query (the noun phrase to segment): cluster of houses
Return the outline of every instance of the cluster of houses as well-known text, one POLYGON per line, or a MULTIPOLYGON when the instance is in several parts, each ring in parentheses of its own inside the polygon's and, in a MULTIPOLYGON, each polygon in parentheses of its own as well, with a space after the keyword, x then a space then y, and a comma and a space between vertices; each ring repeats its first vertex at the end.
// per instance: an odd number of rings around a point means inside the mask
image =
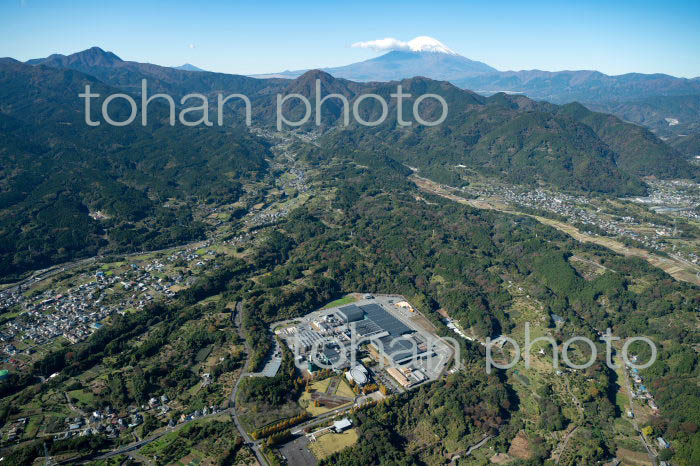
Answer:
POLYGON ((24 431, 30 419, 26 418, 20 418, 10 424, 6 436, 6 440, 9 442, 13 442, 20 438, 24 431))
POLYGON ((613 219, 602 216, 599 208, 595 211, 582 208, 577 206, 588 204, 584 198, 560 193, 553 194, 541 189, 531 191, 517 192, 506 190, 506 200, 533 208, 548 211, 567 218, 570 223, 579 223, 596 227, 603 230, 611 236, 618 236, 627 237, 643 243, 651 249, 661 249, 662 245, 658 242, 660 238, 671 235, 672 231, 662 225, 645 224, 654 230, 654 236, 652 237, 639 233, 629 228, 639 226, 639 222, 633 217, 625 216, 613 219))
POLYGON ((135 407, 130 407, 127 413, 118 414, 114 409, 108 406, 102 410, 96 410, 88 417, 69 417, 65 419, 65 430, 55 435, 55 439, 64 439, 76 436, 82 436, 102 434, 110 438, 117 438, 123 431, 137 427, 143 423, 143 415, 135 407))
POLYGON ((296 190, 301 193, 308 191, 308 186, 306 182, 305 173, 304 171, 295 167, 293 167, 287 172, 293 176, 289 181, 289 185, 296 190))
MULTIPOLYGON (((178 262, 185 262, 190 263, 195 262, 195 266, 201 267, 214 260, 214 258, 221 255, 212 249, 206 249, 211 247, 213 241, 210 239, 194 247, 190 247, 176 251, 166 257, 166 261, 171 263, 178 262), (206 254, 199 254, 197 251, 204 248, 206 254)), ((151 270, 161 271, 165 265, 157 260, 156 262, 150 265, 154 268, 151 270)), ((145 271, 149 271, 147 267, 145 271)))
MULTIPOLYGON (((9 343, 16 339, 35 345, 45 344, 58 337, 65 337, 70 343, 76 343, 85 339, 102 326, 101 322, 116 313, 122 313, 129 308, 141 308, 154 299, 155 292, 173 296, 168 287, 173 283, 162 284, 162 279, 157 279, 146 272, 133 280, 116 275, 109 277, 101 270, 95 274, 94 280, 72 288, 64 293, 57 293, 52 290, 48 290, 32 298, 14 295, 10 298, 24 311, 18 317, 7 322, 0 331, 0 341, 9 343), (133 293, 117 303, 108 297, 108 291, 120 284, 126 290, 133 293)), ((11 356, 14 345, 10 344, 3 349, 11 356)), ((4 297, 0 295, 0 306, 6 305, 4 297)))
MULTIPOLYGON (((277 143, 270 149, 274 152, 286 158, 291 163, 284 166, 286 170, 287 174, 292 176, 278 178, 278 182, 284 187, 289 187, 295 189, 300 193, 306 192, 308 188, 305 171, 297 166, 294 160, 294 155, 290 149, 293 143, 293 139, 280 134, 269 131, 265 129, 256 129, 255 133, 264 138, 275 141, 277 143)), ((313 135, 297 133, 295 136, 302 140, 310 142, 320 135, 317 134, 313 135)))
MULTIPOLYGON (((645 400, 654 414, 658 414, 659 409, 652 395, 644 383, 643 377, 639 373, 637 368, 628 367, 630 376, 633 382, 632 397, 639 400, 645 400)), ((637 357, 633 355, 629 357, 631 363, 636 363, 637 357)))
POLYGON ((256 231, 248 232, 234 236, 233 238, 228 239, 224 241, 224 244, 229 245, 236 246, 244 243, 249 241, 254 238, 256 231))
MULTIPOLYGON (((641 224, 632 216, 615 217, 604 215, 601 209, 588 209, 580 206, 591 206, 590 201, 583 197, 560 193, 553 193, 543 189, 529 190, 494 185, 487 187, 474 187, 462 188, 472 194, 482 197, 497 197, 508 203, 520 205, 553 213, 567 218, 569 222, 590 225, 604 231, 611 236, 627 238, 637 241, 652 250, 666 250, 670 247, 662 240, 674 234, 672 228, 647 222, 643 225, 654 232, 647 235, 634 230, 641 224)), ((669 182, 661 189, 655 185, 652 195, 646 198, 634 198, 634 202, 656 205, 652 209, 660 213, 670 211, 691 218, 700 218, 697 212, 700 200, 690 194, 680 194, 673 182, 669 182), (669 205, 683 205, 688 208, 662 207, 669 205)), ((700 256, 693 253, 682 253, 674 250, 675 254, 684 256, 684 259, 700 264, 700 256)))
POLYGON ((271 207, 269 207, 262 211, 255 213, 252 217, 248 223, 254 226, 263 226, 267 225, 272 224, 284 218, 288 215, 289 211, 286 209, 275 210, 271 207))
MULTIPOLYGON (((104 304, 102 294, 110 285, 99 280, 81 285, 64 294, 55 294, 51 291, 47 291, 32 299, 12 298, 20 303, 25 311, 20 316, 7 322, 0 332, 0 341, 11 343, 17 338, 37 345, 44 344, 58 337, 63 336, 72 343, 81 342, 101 326, 100 322, 115 313, 117 308, 104 304)), ((15 354, 16 348, 10 343, 4 349, 7 355, 15 354)))
MULTIPOLYGON (((631 367, 631 364, 637 363, 637 355, 630 355, 627 367, 630 376, 633 382, 632 397, 635 399, 646 401, 649 407, 654 414, 658 414, 659 409, 653 397, 644 384, 644 381, 637 368, 631 367)), ((661 449, 667 449, 671 447, 670 443, 666 441, 663 437, 657 437, 655 440, 657 446, 661 449)), ((628 411, 628 417, 634 417, 633 411, 628 411)), ((662 461, 659 466, 666 466, 668 463, 662 461)))
MULTIPOLYGON (((181 414, 177 421, 180 423, 187 422, 206 416, 220 413, 223 409, 214 405, 207 407, 206 406, 200 410, 196 410, 188 414, 181 414)), ((173 419, 171 419, 168 425, 172 427, 176 425, 176 421, 173 419)))
MULTIPOLYGON (((45 344, 59 337, 63 337, 71 343, 77 343, 84 340, 101 327, 103 321, 116 313, 122 314, 131 309, 142 309, 158 297, 171 298, 175 296, 174 286, 187 287, 197 278, 180 275, 163 278, 166 263, 180 260, 195 261, 201 266, 214 259, 196 254, 193 247, 173 253, 164 260, 156 259, 144 265, 132 264, 120 274, 113 274, 100 270, 82 274, 75 280, 83 283, 61 293, 50 289, 31 297, 26 296, 21 288, 0 292, 0 309, 16 308, 20 313, 17 317, 6 322, 0 328, 0 348, 5 355, 4 362, 12 364, 11 357, 21 353, 17 348, 18 342, 24 342, 26 348, 45 344)), ((209 256, 216 256, 215 251, 206 251, 209 256)), ((26 349, 25 353, 32 353, 32 349, 26 349)), ((20 361, 15 360, 18 366, 20 361)))
MULTIPOLYGON (((99 410, 95 410, 89 415, 64 418, 64 430, 53 435, 58 440, 79 436, 95 435, 100 434, 110 438, 118 438, 122 432, 138 427, 144 422, 144 414, 148 412, 159 418, 165 418, 171 411, 167 394, 159 397, 152 397, 147 404, 140 407, 130 406, 124 412, 119 413, 109 406, 99 410)), ((179 423, 191 421, 209 415, 221 413, 222 408, 215 406, 214 405, 169 419, 168 426, 172 427, 179 423)), ((14 442, 22 438, 21 437, 30 419, 25 417, 16 420, 10 424, 5 436, 5 441, 14 442)))
POLYGON ((652 189, 649 196, 634 198, 635 202, 651 205, 650 209, 659 213, 672 212, 677 215, 695 220, 700 220, 700 213, 697 208, 700 206, 700 200, 696 194, 699 188, 698 184, 689 181, 677 180, 649 180, 648 183, 652 189))

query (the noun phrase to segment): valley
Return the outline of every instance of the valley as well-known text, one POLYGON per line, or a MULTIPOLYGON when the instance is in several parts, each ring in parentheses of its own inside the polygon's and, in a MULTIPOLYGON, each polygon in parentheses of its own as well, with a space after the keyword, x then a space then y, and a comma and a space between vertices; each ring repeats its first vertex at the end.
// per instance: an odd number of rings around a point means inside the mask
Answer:
POLYGON ((694 159, 696 79, 638 73, 614 76, 592 71, 502 71, 463 56, 429 36, 405 42, 390 38, 354 44, 358 47, 400 47, 379 57, 347 66, 253 77, 133 61, 98 48, 28 60, 0 58, 0 462, 13 465, 82 464, 93 466, 371 465, 694 466, 700 457, 700 337, 700 164, 694 159), (169 119, 184 109, 182 96, 195 93, 210 107, 220 95, 241 94, 250 99, 250 116, 240 98, 229 101, 214 125, 188 126, 169 119), (161 99, 148 104, 148 124, 86 126, 115 93, 108 110, 117 122, 138 114, 123 102, 160 92, 173 96, 173 110, 161 99), (88 115, 79 94, 88 87, 97 94, 88 115), (610 366, 604 334, 615 334, 610 366), (514 358, 535 338, 528 360, 514 358), (284 120, 275 113, 282 96, 297 96, 284 101, 284 120), (398 85, 410 98, 395 98, 398 85), (294 127, 307 113, 316 118, 294 127))
MULTIPOLYGON (((30 444, 34 438, 54 438, 55 444, 106 433, 107 443, 97 448, 93 464, 130 457, 167 464, 151 458, 207 458, 202 442, 174 451, 181 432, 211 428, 223 433, 232 424, 227 416, 238 416, 237 429, 241 439, 309 410, 317 416, 292 428, 291 440, 323 430, 330 422, 356 412, 357 405, 372 412, 373 399, 407 400, 407 395, 392 377, 376 374, 380 390, 361 401, 335 409, 311 407, 300 392, 297 376, 290 378, 289 356, 282 356, 279 372, 270 377, 261 376, 273 348, 264 333, 248 333, 261 323, 250 319, 259 311, 273 329, 278 313, 267 315, 264 310, 279 284, 295 293, 323 282, 311 261, 303 273, 294 270, 297 259, 263 273, 234 266, 252 281, 233 295, 207 283, 239 261, 260 261, 279 227, 305 237, 304 228, 316 224, 317 233, 337 230, 344 217, 322 206, 353 186, 337 187, 327 175, 335 170, 346 172, 356 163, 332 159, 321 164, 304 159, 303 147, 317 144, 318 136, 298 138, 293 134, 256 130, 259 136, 270 142, 270 165, 275 174, 267 189, 263 183, 249 185, 243 198, 264 199, 239 219, 226 214, 236 206, 210 207, 205 217, 210 226, 207 240, 169 249, 123 256, 98 257, 72 266, 58 266, 55 272, 5 289, 3 298, 24 327, 8 327, 15 320, 7 320, 2 330, 16 354, 3 366, 17 375, 46 363, 53 353, 69 350, 81 341, 70 342, 64 335, 49 334, 21 316, 32 314, 53 323, 76 300, 88 306, 78 311, 111 328, 122 317, 153 314, 161 306, 198 309, 170 332, 167 342, 157 338, 173 322, 165 313, 160 322, 130 337, 136 357, 125 367, 118 352, 106 357, 95 366, 66 379, 64 371, 46 372, 38 395, 43 408, 39 413, 31 396, 11 418, 29 420, 9 422, 3 438, 30 444), (157 368, 188 355, 187 372, 178 372, 177 391, 157 368), (304 229, 298 231, 289 220, 301 209, 315 211, 325 221, 303 220, 304 229), (250 286, 271 290, 268 296, 243 291, 250 286), (124 397, 106 380, 121 380, 124 397), (214 330, 213 340, 197 332, 214 330), (137 389, 141 376, 147 381, 145 387, 137 389), (93 314, 98 309, 109 310, 107 315, 93 314), (233 324, 240 325, 242 340, 233 324), (73 424, 60 424, 64 417, 73 424)), ((526 372, 519 366, 507 372, 506 388, 523 400, 514 420, 504 425, 493 419, 465 439, 448 443, 445 455, 497 460, 527 458, 538 453, 523 430, 542 432, 541 409, 528 400, 535 386, 550 384, 564 420, 551 434, 542 434, 550 454, 562 464, 576 464, 574 452, 588 441, 579 435, 591 421, 581 414, 581 401, 565 402, 567 395, 595 402, 587 393, 586 383, 576 372, 557 374, 547 367, 547 356, 539 355, 534 371, 526 372), (504 434, 521 439, 500 447, 504 434)), ((605 237, 606 243, 566 222, 519 211, 520 206, 541 209, 551 203, 543 192, 532 197, 516 194, 515 187, 473 180, 463 189, 450 188, 412 174, 410 180, 418 186, 411 210, 434 209, 440 196, 477 208, 471 215, 483 210, 530 216, 546 227, 552 226, 578 241, 590 241, 632 256, 660 257, 640 248, 626 248, 621 242, 605 237)), ((511 300, 501 319, 509 328, 507 333, 518 340, 524 321, 535 323, 538 336, 552 332, 542 303, 548 298, 532 296, 534 283, 506 267, 504 286, 511 300)), ((234 448, 237 461, 249 461, 255 454, 265 463, 285 459, 287 437, 271 441, 258 439, 234 448)), ((581 245, 569 262, 586 281, 612 270, 619 274, 620 264, 601 263, 597 252, 581 245)), ((430 390, 418 390, 421 397, 456 378, 463 381, 466 373, 474 384, 483 363, 478 358, 457 373, 440 378, 430 390)), ((477 342, 490 332, 482 324, 449 311, 463 332, 477 342)), ((643 449, 633 432, 621 426, 614 430, 621 453, 643 449)), ((367 434, 369 417, 362 417, 360 426, 351 430, 359 443, 367 434)), ((438 330, 442 326, 420 297, 416 303, 438 330)), ((309 447, 320 460, 340 458, 317 447, 309 447)), ((581 201, 562 192, 551 195, 577 206, 581 201)), ((429 280, 439 286, 450 275, 443 270, 429 280)), ((416 448, 424 448, 433 443, 427 438, 417 437, 416 448)), ((313 394, 323 378, 305 381, 313 394)), ((347 232, 342 242, 366 241, 347 232)), ((384 171, 384 176, 402 186, 401 178, 384 171)), ((318 308, 331 300, 324 295, 317 302, 318 308)), ((83 329, 88 340, 97 327, 83 329)), ((411 439, 425 427, 415 426, 411 439)))
MULTIPOLYGON (((596 205, 599 200, 588 198, 575 199, 563 193, 553 193, 524 191, 512 186, 494 187, 499 185, 484 181, 484 189, 470 187, 459 190, 413 175, 414 182, 423 190, 481 209, 491 209, 507 213, 531 216, 544 224, 550 225, 580 241, 594 243, 626 256, 640 257, 679 280, 700 285, 700 262, 697 253, 700 249, 697 216, 698 197, 694 196, 689 198, 692 223, 686 223, 692 233, 672 242, 665 239, 672 235, 677 237, 679 231, 667 230, 655 223, 645 224, 628 215, 634 211, 626 208, 627 222, 621 225, 589 212, 601 209, 596 205), (601 236, 585 229, 594 229, 606 233, 601 236), (625 238, 634 238, 634 240, 625 242, 625 238), (655 254, 659 250, 663 255, 655 254)), ((674 225, 673 218, 656 216, 658 220, 669 226, 674 225)), ((651 212, 644 210, 641 215, 648 217, 651 212)), ((685 211, 680 208, 680 219, 685 211)), ((610 202, 603 200, 600 205, 610 202)))

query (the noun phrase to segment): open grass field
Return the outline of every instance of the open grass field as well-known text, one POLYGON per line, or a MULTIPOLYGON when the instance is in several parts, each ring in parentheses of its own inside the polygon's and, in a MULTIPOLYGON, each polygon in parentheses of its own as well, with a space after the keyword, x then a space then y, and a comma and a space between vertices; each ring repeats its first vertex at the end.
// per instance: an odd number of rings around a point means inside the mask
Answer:
POLYGON ((324 459, 332 454, 352 445, 356 443, 359 437, 355 429, 351 429, 340 434, 334 433, 326 434, 318 438, 316 441, 309 444, 309 448, 317 459, 324 459))
POLYGON ((322 309, 326 309, 344 305, 352 303, 356 301, 357 299, 356 297, 349 295, 331 302, 324 306, 322 309))
POLYGON ((335 393, 338 396, 354 399, 356 395, 355 394, 350 386, 347 382, 344 376, 335 393))
MULTIPOLYGON (((314 402, 312 400, 312 394, 325 394, 334 377, 330 377, 323 380, 311 383, 311 388, 312 392, 304 392, 299 400, 299 405, 308 411, 312 416, 316 416, 324 414, 337 408, 345 405, 329 406, 314 406, 314 402)), ((356 397, 354 393, 343 377, 337 387, 334 393, 328 393, 328 395, 335 395, 353 400, 356 397)))
POLYGON ((322 406, 314 406, 310 399, 310 395, 306 392, 299 401, 300 405, 306 409, 313 417, 318 416, 326 413, 336 408, 329 408, 322 406))
POLYGON ((637 452, 629 450, 624 448, 619 448, 617 452, 616 456, 622 459, 622 464, 626 466, 652 466, 653 463, 646 453, 647 452, 637 452))
POLYGON ((81 389, 79 390, 74 390, 67 393, 72 398, 78 400, 79 403, 86 405, 90 405, 94 402, 94 398, 93 394, 81 389))

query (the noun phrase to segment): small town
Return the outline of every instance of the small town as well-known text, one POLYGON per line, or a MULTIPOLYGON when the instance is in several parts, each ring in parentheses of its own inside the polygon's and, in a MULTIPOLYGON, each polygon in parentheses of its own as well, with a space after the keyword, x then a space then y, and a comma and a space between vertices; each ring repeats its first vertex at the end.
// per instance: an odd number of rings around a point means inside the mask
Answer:
POLYGON ((697 248, 697 233, 683 231, 672 218, 676 217, 696 221, 700 220, 700 185, 688 181, 680 180, 667 181, 657 180, 648 182, 652 191, 648 197, 637 197, 619 201, 635 204, 648 213, 655 214, 657 219, 664 224, 656 223, 648 218, 641 219, 629 208, 619 212, 611 210, 610 205, 591 198, 539 188, 532 190, 500 184, 462 188, 463 193, 480 198, 497 200, 516 208, 520 206, 550 213, 563 218, 569 224, 583 228, 586 233, 632 240, 634 244, 652 251, 662 252, 694 264, 700 264, 700 255, 697 248), (688 233, 695 242, 685 247, 669 240, 687 237, 688 233), (586 226, 592 231, 585 231, 586 226))

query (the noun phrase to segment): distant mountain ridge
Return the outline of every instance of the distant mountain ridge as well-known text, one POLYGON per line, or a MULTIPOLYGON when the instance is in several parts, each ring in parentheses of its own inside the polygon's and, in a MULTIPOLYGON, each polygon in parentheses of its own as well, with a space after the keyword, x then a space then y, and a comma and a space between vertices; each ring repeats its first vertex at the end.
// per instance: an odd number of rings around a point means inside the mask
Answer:
MULTIPOLYGON (((561 104, 577 101, 584 103, 637 100, 654 96, 700 95, 700 77, 690 79, 661 74, 630 73, 612 76, 593 70, 544 71, 540 70, 500 71, 482 62, 474 61, 450 51, 427 51, 393 50, 378 57, 344 66, 321 69, 335 77, 364 82, 400 80, 418 76, 439 80, 447 80, 458 86, 485 95, 501 92, 523 94, 531 98, 561 104)), ((299 70, 254 76, 296 78, 309 70, 299 70)))
POLYGON ((119 62, 124 62, 114 53, 105 51, 98 47, 92 47, 84 51, 66 56, 61 54, 53 54, 48 57, 28 60, 26 63, 32 65, 44 64, 48 66, 68 68, 107 66, 112 66, 119 62))
MULTIPOLYGON (((613 76, 593 70, 553 71, 532 70, 512 71, 500 71, 484 63, 468 59, 455 53, 394 50, 378 57, 344 66, 322 69, 335 77, 365 82, 400 80, 418 76, 439 80, 446 80, 461 88, 468 89, 483 95, 492 95, 500 92, 525 95, 533 99, 559 104, 580 102, 596 110, 612 113, 628 121, 646 126, 663 137, 683 135, 689 131, 700 131, 700 112, 693 112, 676 105, 673 99, 683 96, 700 96, 700 77, 688 79, 662 74, 629 73, 613 76), (681 121, 681 126, 671 126, 664 124, 666 118, 681 121)), ((264 78, 295 78, 301 76, 307 69, 254 76, 264 78)))
POLYGON ((186 63, 180 66, 174 67, 173 66, 174 69, 186 71, 200 72, 207 71, 205 70, 188 63, 186 63))
MULTIPOLYGON (((549 185, 563 190, 605 193, 614 196, 644 194, 646 186, 640 177, 697 178, 697 169, 646 129, 604 114, 595 113, 578 104, 562 106, 501 93, 486 97, 441 81, 418 77, 395 82, 362 83, 336 78, 320 70, 311 71, 294 80, 269 80, 207 72, 194 72, 121 60, 114 54, 93 49, 73 56, 55 56, 32 65, 9 59, 0 59, 0 188, 0 267, 8 276, 101 251, 130 251, 136 246, 157 248, 203 236, 202 224, 193 221, 190 203, 193 199, 233 202, 242 194, 244 180, 256 180, 267 171, 267 144, 239 125, 240 105, 227 108, 225 126, 171 127, 167 122, 168 107, 157 101, 149 109, 149 126, 136 123, 121 128, 85 125, 83 100, 77 97, 87 83, 100 95, 92 105, 93 120, 99 120, 100 104, 109 94, 123 92, 137 97, 142 79, 149 79, 149 91, 171 92, 174 97, 197 91, 214 99, 217 93, 242 93, 251 96, 255 126, 274 128, 276 94, 299 93, 309 98, 314 109, 316 80, 321 83, 322 95, 337 93, 346 97, 352 106, 362 94, 378 94, 388 102, 388 119, 372 129, 352 122, 348 127, 341 126, 343 106, 334 98, 322 105, 323 134, 304 157, 326 159, 339 155, 353 158, 363 165, 394 169, 405 176, 408 166, 419 168, 421 176, 458 186, 462 181, 460 169, 526 185, 549 185), (413 96, 404 101, 404 120, 413 121, 412 104, 420 94, 437 93, 447 101, 450 111, 443 125, 398 127, 396 99, 389 97, 400 83, 413 96), (180 199, 181 207, 163 207, 162 199, 180 199), (111 217, 99 222, 88 214, 100 210, 111 217)), ((383 109, 374 99, 366 99, 358 112, 365 121, 375 121, 383 109)), ((421 116, 432 122, 439 116, 442 107, 429 99, 421 105, 421 116)), ((297 98, 286 103, 284 116, 297 121, 305 110, 297 98)), ((109 112, 116 121, 124 121, 131 111, 123 101, 114 104, 109 112)), ((300 131, 317 130, 313 117, 300 131)))
POLYGON ((573 101, 579 101, 584 103, 610 101, 623 101, 634 100, 651 96, 670 96, 700 94, 700 80, 683 78, 662 74, 653 74, 631 73, 613 76, 591 70, 553 72, 537 70, 509 71, 458 79, 454 84, 472 89, 476 92, 487 94, 498 92, 522 93, 532 98, 546 100, 555 103, 567 103, 573 101))
POLYGON ((105 83, 137 94, 141 93, 141 79, 147 79, 149 88, 154 92, 165 92, 175 96, 180 96, 193 92, 211 93, 228 89, 235 88, 249 96, 254 96, 262 90, 272 88, 278 81, 273 79, 270 83, 244 76, 204 71, 196 72, 147 63, 124 61, 115 54, 96 47, 66 56, 55 54, 43 59, 28 60, 27 64, 47 66, 62 69, 71 69, 91 75, 105 83))
MULTIPOLYGON (((433 79, 450 81, 463 78, 499 72, 485 63, 472 60, 453 53, 430 51, 403 51, 395 50, 381 56, 346 66, 327 68, 323 68, 322 70, 338 78, 364 82, 381 81, 395 81, 417 76, 424 76, 433 79)), ((270 75, 257 75, 252 77, 278 77, 295 78, 300 76, 309 70, 299 70, 297 71, 287 71, 270 75)))
POLYGON ((637 100, 594 103, 586 105, 591 109, 600 112, 614 114, 626 121, 631 121, 647 127, 653 130, 655 134, 665 139, 671 139, 693 134, 700 136, 700 94, 692 95, 653 96, 637 100))
MULTIPOLYGON (((594 113, 578 104, 567 108, 534 101, 523 96, 510 96, 500 92, 487 100, 476 93, 458 88, 445 82, 439 83, 428 78, 412 78, 404 82, 410 83, 415 93, 426 93, 435 87, 447 100, 451 110, 449 120, 438 129, 431 128, 416 132, 416 127, 404 131, 415 133, 409 140, 415 142, 404 149, 409 152, 420 146, 419 141, 436 137, 435 145, 448 141, 451 152, 440 156, 463 164, 460 153, 469 154, 465 162, 492 165, 487 156, 493 150, 473 142, 487 140, 486 136, 501 125, 500 130, 511 145, 501 147, 505 151, 514 151, 524 158, 531 157, 538 159, 559 146, 563 151, 561 161, 570 171, 576 163, 577 155, 586 152, 592 157, 590 164, 618 179, 607 187, 604 183, 590 184, 584 178, 595 172, 581 171, 576 176, 575 189, 622 192, 628 190, 639 193, 639 187, 621 188, 624 176, 612 174, 619 170, 634 177, 650 176, 673 177, 696 176, 696 170, 685 162, 680 154, 643 128, 626 123, 608 115, 594 113), (529 125, 542 126, 539 142, 533 139, 530 145, 524 143, 524 136, 531 137, 529 125), (575 140, 591 129, 596 133, 594 137, 586 136, 589 146, 564 143, 568 139, 575 140), (558 139, 544 143, 550 136, 544 128, 551 124, 555 126, 558 139), (517 118, 525 125, 520 129, 507 125, 510 119, 517 118), (458 113, 467 121, 454 121, 455 110, 464 112, 466 108, 477 113, 458 113), (561 122, 561 118, 572 118, 589 129, 585 130, 568 122, 561 122), (615 161, 612 167, 602 168, 607 163, 598 157, 615 161), (525 118, 526 112, 539 113, 541 117, 525 118), (595 150, 590 152, 592 146, 609 148, 595 150), (482 152, 483 157, 472 158, 474 154, 482 152), (506 135, 511 130, 521 134, 506 135), (613 156, 604 155, 608 150, 613 156)), ((357 82, 335 77, 324 71, 312 70, 293 80, 281 79, 261 79, 218 73, 185 71, 156 65, 123 61, 113 53, 93 48, 68 56, 53 55, 37 64, 64 69, 77 69, 108 84, 136 94, 140 92, 141 80, 147 78, 150 92, 170 92, 174 97, 197 91, 213 98, 216 93, 244 93, 253 101, 253 119, 260 125, 275 125, 275 94, 297 93, 307 96, 314 103, 316 78, 320 80, 323 94, 337 93, 345 96, 351 103, 362 93, 384 93, 388 103, 393 101, 388 90, 395 87, 398 82, 357 82)), ((393 51, 387 54, 390 59, 418 53, 422 57, 437 57, 442 61, 455 58, 473 73, 479 73, 486 65, 463 60, 454 53, 393 51)), ((322 108, 323 127, 337 125, 343 108, 336 99, 330 99, 322 108)), ((303 106, 293 98, 284 105, 285 114, 293 121, 303 116, 303 106)), ((526 178, 531 181, 552 168, 538 162, 534 165, 543 170, 540 174, 533 170, 526 178)), ((394 137, 394 128, 385 124, 376 128, 390 140, 394 137)), ((505 173, 512 168, 510 158, 501 160, 497 173, 505 173)), ((365 119, 378 110, 364 103, 361 113, 365 119)), ((585 79, 598 79, 602 74, 588 71, 585 79)), ((549 176, 549 182, 557 182, 569 176, 549 176)), ((374 141, 379 146, 383 146, 382 141, 374 141)), ((313 117, 308 125, 315 125, 313 117)), ((399 139, 394 147, 402 145, 399 139)), ((486 75, 474 76, 478 80, 486 75)), ((411 112, 406 105, 404 111, 411 112)))
MULTIPOLYGON (((666 178, 698 177, 698 170, 687 163, 679 153, 642 127, 624 122, 614 116, 592 112, 580 104, 558 105, 535 101, 523 96, 500 93, 487 97, 455 87, 449 83, 420 77, 385 83, 361 83, 335 78, 323 71, 313 70, 292 81, 282 93, 298 93, 308 97, 313 109, 316 99, 313 83, 318 79, 322 84, 322 96, 332 92, 346 96, 351 104, 363 93, 380 94, 388 103, 388 118, 384 123, 372 128, 356 125, 329 132, 324 141, 332 151, 357 151, 379 157, 388 157, 448 182, 456 181, 454 167, 461 165, 485 174, 501 177, 515 183, 529 184, 542 181, 564 189, 604 192, 614 194, 639 194, 645 190, 639 178, 651 175, 666 178), (412 96, 403 102, 404 121, 412 121, 412 103, 419 94, 432 93, 440 95, 448 102, 450 110, 444 124, 429 128, 414 124, 409 127, 398 127, 396 119, 396 101, 390 97, 398 83, 412 96)), ((342 107, 336 101, 324 103, 322 118, 325 126, 333 126, 342 120, 342 107)), ((379 104, 363 104, 359 114, 366 121, 375 121, 383 113, 379 104)), ((299 120, 305 112, 305 106, 295 99, 283 110, 291 121, 299 120)), ((442 108, 438 105, 426 105, 424 118, 433 121, 439 117, 442 108)))

